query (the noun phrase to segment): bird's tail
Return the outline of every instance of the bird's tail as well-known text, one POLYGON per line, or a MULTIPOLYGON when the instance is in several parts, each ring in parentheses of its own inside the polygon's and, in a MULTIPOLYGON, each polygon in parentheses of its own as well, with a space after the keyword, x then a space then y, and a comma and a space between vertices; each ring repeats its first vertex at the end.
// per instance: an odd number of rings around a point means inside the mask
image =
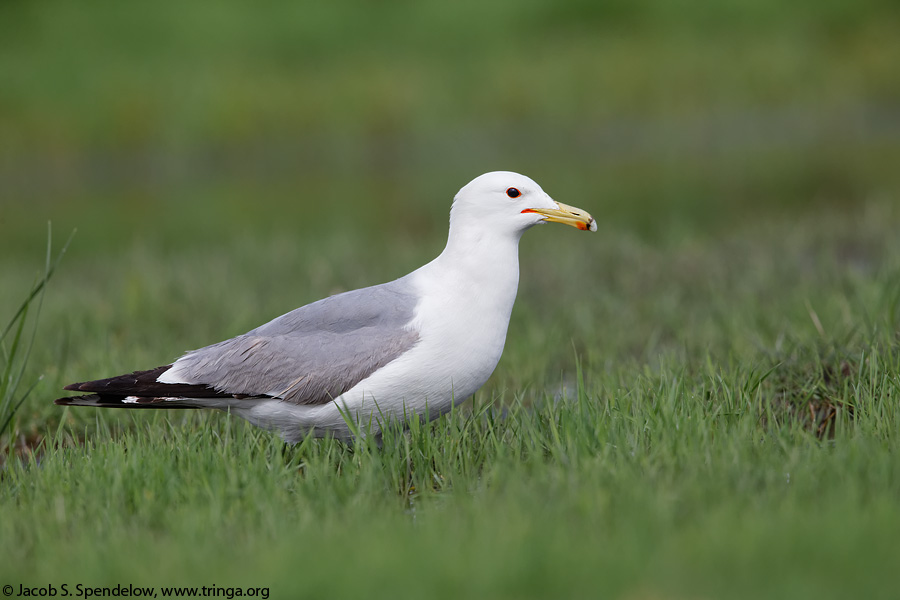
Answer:
POLYGON ((55 404, 65 406, 84 406, 104 408, 119 408, 136 409, 145 408, 182 409, 201 408, 187 398, 171 397, 147 397, 98 394, 90 394, 78 396, 59 398, 54 401, 55 404))

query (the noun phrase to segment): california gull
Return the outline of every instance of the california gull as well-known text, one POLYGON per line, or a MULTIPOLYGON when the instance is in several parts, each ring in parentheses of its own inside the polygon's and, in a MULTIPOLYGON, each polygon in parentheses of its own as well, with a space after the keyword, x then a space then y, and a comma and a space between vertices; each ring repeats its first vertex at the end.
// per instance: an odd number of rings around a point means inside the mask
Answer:
POLYGON ((386 421, 404 421, 414 414, 435 418, 474 393, 491 375, 501 356, 518 285, 518 242, 524 231, 540 223, 557 222, 592 231, 598 229, 593 218, 585 211, 554 201, 532 179, 513 172, 493 172, 479 176, 459 191, 451 206, 448 242, 442 253, 428 264, 394 281, 331 296, 292 311, 242 335, 186 353, 171 364, 116 377, 68 385, 65 389, 88 394, 55 400, 61 405, 128 408, 211 408, 227 410, 253 424, 277 432, 288 442, 297 442, 310 433, 348 438, 361 428, 377 433, 386 421))

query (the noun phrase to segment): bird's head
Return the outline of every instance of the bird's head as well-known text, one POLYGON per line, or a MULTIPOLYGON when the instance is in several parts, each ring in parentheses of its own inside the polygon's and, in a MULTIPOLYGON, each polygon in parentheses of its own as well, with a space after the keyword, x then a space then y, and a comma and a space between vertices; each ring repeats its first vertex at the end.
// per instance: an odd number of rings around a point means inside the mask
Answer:
POLYGON ((537 183, 525 176, 514 172, 498 171, 481 175, 462 188, 455 197, 451 210, 451 228, 463 227, 481 231, 488 230, 492 232, 505 233, 517 236, 534 225, 549 222, 564 223, 582 230, 597 231, 597 224, 588 212, 554 201, 537 183))

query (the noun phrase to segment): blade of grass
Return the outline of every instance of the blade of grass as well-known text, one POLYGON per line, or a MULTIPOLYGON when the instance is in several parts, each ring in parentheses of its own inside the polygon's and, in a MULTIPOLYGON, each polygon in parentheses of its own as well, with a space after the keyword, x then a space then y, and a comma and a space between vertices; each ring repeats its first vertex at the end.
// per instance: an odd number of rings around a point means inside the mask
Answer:
POLYGON ((43 290, 49 281, 67 250, 77 230, 73 230, 69 237, 63 246, 56 258, 52 263, 50 262, 51 252, 51 228, 48 222, 48 246, 44 274, 31 290, 0 334, 0 341, 2 341, 27 309, 29 305, 43 290))
POLYGON ((52 250, 52 227, 48 222, 47 245, 43 275, 39 278, 0 335, 0 345, 10 332, 14 332, 11 345, 8 351, 4 348, 2 354, 4 362, 0 379, 0 434, 6 431, 16 413, 41 379, 41 377, 16 399, 16 393, 24 376, 36 336, 38 320, 43 303, 43 295, 47 285, 73 238, 75 231, 72 232, 54 261, 52 250), (34 309, 30 336, 25 338, 24 334, 29 312, 35 299, 38 303, 34 309))

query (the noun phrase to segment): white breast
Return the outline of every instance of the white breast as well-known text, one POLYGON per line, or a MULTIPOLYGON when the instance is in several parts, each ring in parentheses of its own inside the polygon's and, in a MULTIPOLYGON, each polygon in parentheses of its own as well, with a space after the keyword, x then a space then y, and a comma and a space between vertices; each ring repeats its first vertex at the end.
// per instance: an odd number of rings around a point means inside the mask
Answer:
POLYGON ((505 342, 509 320, 518 285, 517 244, 512 244, 511 252, 495 248, 490 253, 492 261, 478 261, 442 256, 408 276, 421 297, 411 326, 419 332, 420 340, 414 348, 344 393, 336 402, 346 410, 367 422, 371 414, 398 419, 411 412, 435 418, 470 396, 487 381, 500 359, 505 342))

